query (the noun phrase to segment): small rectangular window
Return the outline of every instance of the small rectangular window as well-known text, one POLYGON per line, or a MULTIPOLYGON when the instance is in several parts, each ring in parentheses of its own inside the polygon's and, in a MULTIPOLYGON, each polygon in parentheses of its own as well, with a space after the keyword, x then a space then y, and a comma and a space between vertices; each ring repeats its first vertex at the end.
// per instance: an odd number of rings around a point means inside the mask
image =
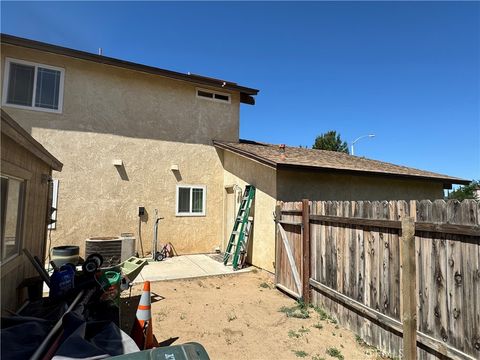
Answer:
POLYGON ((25 181, 18 179, 1 175, 1 212, 2 228, 0 250, 0 261, 2 263, 20 253, 23 224, 23 217, 25 197, 25 181))
POLYGON ((228 103, 229 99, 229 96, 227 95, 220 94, 216 93, 215 95, 215 99, 223 101, 227 101, 228 103))
POLYGON ((179 185, 177 186, 176 211, 176 216, 201 216, 205 215, 205 193, 206 189, 205 186, 179 185))
POLYGON ((231 102, 230 98, 230 94, 226 93, 220 93, 212 90, 202 89, 197 89, 197 97, 210 100, 220 102, 229 103, 231 102))
POLYGON ((64 70, 60 68, 7 58, 5 68, 3 105, 45 111, 61 113, 62 109, 64 76, 64 70))
POLYGON ((213 93, 208 92, 200 90, 198 90, 198 96, 212 99, 213 97, 213 93))

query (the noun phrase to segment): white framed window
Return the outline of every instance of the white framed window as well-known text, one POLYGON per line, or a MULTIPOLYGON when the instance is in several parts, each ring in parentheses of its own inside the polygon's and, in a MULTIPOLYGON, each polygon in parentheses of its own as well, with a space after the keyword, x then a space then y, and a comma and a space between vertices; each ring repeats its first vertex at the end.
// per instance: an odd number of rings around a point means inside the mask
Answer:
POLYGON ((176 192, 176 216, 205 216, 206 204, 206 187, 201 185, 177 185, 176 192))
POLYGON ((20 60, 9 58, 5 58, 5 67, 2 104, 8 106, 26 109, 58 113, 62 113, 63 101, 64 79, 65 70, 62 68, 20 60))
POLYGON ((205 99, 213 101, 227 103, 231 103, 231 98, 230 94, 226 93, 219 92, 207 89, 197 88, 196 90, 196 94, 197 98, 205 99))
POLYGON ((3 263, 20 254, 22 240, 24 219, 26 180, 20 179, 2 174, 1 177, 1 221, 2 223, 0 247, 0 263, 3 263))

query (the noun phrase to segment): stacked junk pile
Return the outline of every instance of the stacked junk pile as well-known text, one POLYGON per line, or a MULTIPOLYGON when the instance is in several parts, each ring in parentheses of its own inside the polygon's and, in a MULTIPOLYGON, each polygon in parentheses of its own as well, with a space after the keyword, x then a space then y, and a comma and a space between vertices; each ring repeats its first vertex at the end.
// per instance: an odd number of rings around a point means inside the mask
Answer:
MULTIPOLYGON (((130 288, 134 279, 139 275, 148 260, 132 256, 125 258, 129 253, 124 251, 118 256, 112 256, 109 252, 114 244, 107 242, 118 238, 95 238, 90 242, 103 241, 104 247, 86 244, 86 258, 83 262, 79 257, 79 248, 75 246, 65 246, 52 249, 51 263, 53 271, 51 274, 45 269, 38 257, 32 255, 24 248, 25 253, 49 289, 48 298, 29 291, 29 298, 17 312, 7 317, 2 317, 1 326, 1 359, 100 359, 113 357, 119 359, 150 359, 209 360, 204 347, 197 343, 160 347, 153 334, 151 307, 150 283, 146 280, 138 306, 130 336, 120 329, 120 293, 130 288)), ((162 344, 172 344, 171 340, 162 344)))

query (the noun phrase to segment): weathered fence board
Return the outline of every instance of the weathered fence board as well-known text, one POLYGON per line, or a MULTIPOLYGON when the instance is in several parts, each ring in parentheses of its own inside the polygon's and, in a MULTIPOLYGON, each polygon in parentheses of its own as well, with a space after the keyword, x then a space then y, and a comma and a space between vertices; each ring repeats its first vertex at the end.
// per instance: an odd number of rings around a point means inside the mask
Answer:
MULTIPOLYGON (((416 282, 417 355, 418 359, 451 358, 480 359, 480 201, 470 200, 461 202, 437 200, 433 202, 428 201, 371 201, 319 201, 310 203, 310 268, 311 302, 327 309, 343 324, 358 334, 367 342, 394 356, 402 356, 402 329, 397 326, 401 323, 403 310, 402 285, 404 275, 401 264, 402 244, 400 240, 402 219, 407 216, 415 218, 415 273, 412 280, 416 282), (384 319, 391 319, 390 326, 385 324, 384 319)), ((282 203, 282 221, 301 223, 301 203, 282 203)), ((301 226, 284 225, 292 248, 297 246, 296 261, 301 261, 301 226)), ((284 269, 279 272, 285 277, 292 276, 284 269)), ((295 286, 291 281, 285 280, 288 286, 295 286)))
POLYGON ((302 298, 302 287, 303 283, 302 279, 303 273, 302 259, 303 254, 302 243, 302 202, 286 203, 281 205, 279 211, 276 212, 277 222, 276 251, 276 262, 275 266, 276 270, 276 285, 282 290, 297 298, 302 298))

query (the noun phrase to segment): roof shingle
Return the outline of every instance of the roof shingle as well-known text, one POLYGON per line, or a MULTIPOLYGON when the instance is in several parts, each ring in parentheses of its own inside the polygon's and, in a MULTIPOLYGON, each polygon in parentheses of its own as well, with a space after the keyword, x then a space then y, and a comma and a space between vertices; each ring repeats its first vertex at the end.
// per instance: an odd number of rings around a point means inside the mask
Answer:
POLYGON ((343 153, 331 151, 286 146, 283 155, 279 145, 270 144, 244 140, 237 143, 231 142, 214 141, 214 145, 220 148, 254 159, 274 168, 303 168, 306 170, 314 170, 327 169, 339 171, 363 173, 424 179, 443 182, 445 184, 467 184, 471 181, 442 174, 417 169, 351 155, 343 153))

